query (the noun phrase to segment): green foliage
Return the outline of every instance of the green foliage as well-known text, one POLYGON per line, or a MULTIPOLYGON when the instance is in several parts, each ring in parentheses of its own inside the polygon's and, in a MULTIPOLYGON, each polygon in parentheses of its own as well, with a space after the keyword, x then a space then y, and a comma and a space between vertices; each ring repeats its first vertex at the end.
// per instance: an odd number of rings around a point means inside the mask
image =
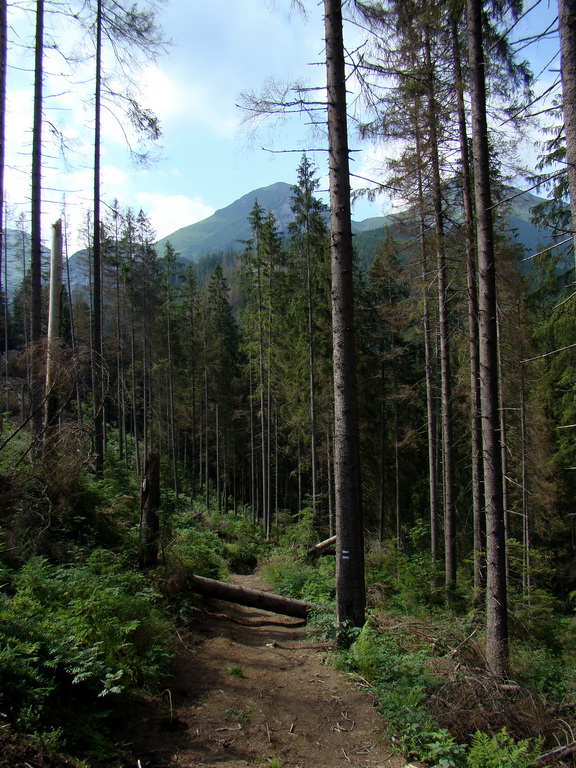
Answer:
POLYGON ((412 689, 423 690, 430 679, 425 670, 425 661, 430 655, 428 647, 423 646, 408 653, 401 648, 405 636, 399 631, 378 633, 367 624, 362 630, 358 638, 350 650, 350 659, 356 669, 367 679, 382 685, 390 683, 401 684, 412 689))
POLYGON ((561 607, 558 601, 547 591, 535 588, 530 590, 526 596, 514 596, 510 601, 510 623, 512 635, 521 638, 530 637, 532 645, 544 645, 557 653, 560 649, 560 640, 558 629, 561 613, 561 607))
POLYGON ((275 586, 277 591, 281 594, 319 604, 327 603, 334 599, 334 583, 335 565, 332 559, 321 558, 314 562, 310 562, 289 552, 276 550, 262 566, 262 573, 265 579, 275 586))
POLYGON ((79 721, 83 714, 95 723, 81 735, 90 740, 97 734, 96 719, 107 716, 113 705, 103 707, 98 700, 141 688, 152 689, 160 683, 170 657, 170 626, 156 605, 157 597, 140 574, 125 569, 112 554, 97 549, 83 565, 53 566, 42 558, 34 558, 14 576, 11 594, 2 594, 0 602, 0 676, 2 680, 0 706, 20 728, 39 732, 59 728, 66 739, 74 741, 79 738, 79 721))
POLYGON ((59 458, 59 462, 55 466, 50 456, 30 464, 14 462, 11 452, 0 451, 0 498, 2 509, 3 531, 8 540, 6 562, 17 567, 35 555, 44 555, 55 561, 63 562, 75 557, 80 557, 98 546, 130 552, 136 549, 139 500, 138 479, 117 459, 112 448, 107 453, 103 478, 98 478, 87 470, 81 453, 72 452, 59 458))
POLYGON ((301 510, 294 516, 289 516, 285 515, 284 518, 278 521, 279 534, 278 535, 278 544, 280 548, 305 550, 317 541, 317 534, 314 528, 314 510, 308 507, 301 510))
POLYGON ((574 665, 574 658, 566 653, 560 654, 544 647, 537 648, 533 643, 516 643, 512 644, 511 653, 511 663, 516 677, 522 680, 522 682, 550 700, 558 702, 565 700, 568 695, 576 691, 576 671, 574 665))
POLYGON ((409 653, 402 648, 403 634, 387 632, 378 633, 367 624, 350 650, 349 657, 354 668, 373 685, 379 701, 378 708, 384 717, 389 734, 406 753, 416 755, 421 759, 435 760, 446 768, 459 765, 458 760, 462 753, 462 746, 455 743, 447 731, 439 727, 428 714, 422 705, 427 688, 431 681, 425 666, 425 661, 429 654, 426 646, 409 653))
MULTIPOLYGON (((432 561, 429 551, 422 549, 415 549, 410 555, 399 550, 396 541, 387 541, 382 543, 375 542, 366 555, 366 577, 368 586, 372 586, 374 593, 388 610, 417 615, 421 610, 429 611, 431 607, 441 605, 444 600, 442 563, 432 561)), ((419 537, 420 527, 412 529, 412 539, 419 537)))
POLYGON ((542 739, 524 739, 517 742, 508 735, 504 727, 501 731, 491 736, 481 732, 477 732, 473 735, 471 744, 466 761, 466 768, 525 768, 533 768, 537 764, 536 759, 541 752, 542 739))
POLYGON ((173 565, 174 561, 190 573, 211 578, 217 578, 221 576, 223 568, 223 544, 215 532, 186 525, 184 521, 179 521, 174 530, 174 539, 166 553, 173 565))
POLYGON ((378 698, 378 708, 384 717, 389 736, 403 752, 440 768, 532 768, 543 744, 541 739, 516 741, 508 735, 505 728, 493 736, 479 732, 475 733, 468 751, 451 736, 447 729, 440 727, 426 710, 425 699, 436 683, 429 671, 429 661, 434 654, 432 647, 424 643, 415 646, 413 638, 408 637, 403 630, 378 631, 367 624, 349 651, 349 661, 373 686, 378 698))
POLYGON ((268 548, 262 526, 254 523, 245 516, 236 514, 224 514, 214 513, 207 518, 204 525, 217 534, 222 542, 222 554, 231 572, 236 573, 252 573, 257 565, 259 557, 264 556, 268 548))

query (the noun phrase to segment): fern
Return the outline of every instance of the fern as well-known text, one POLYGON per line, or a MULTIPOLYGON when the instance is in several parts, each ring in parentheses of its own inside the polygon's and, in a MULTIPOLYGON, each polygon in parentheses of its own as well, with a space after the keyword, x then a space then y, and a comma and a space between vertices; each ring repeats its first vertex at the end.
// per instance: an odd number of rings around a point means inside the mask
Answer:
POLYGON ((517 742, 509 736, 505 727, 502 730, 492 736, 482 732, 477 732, 473 735, 466 763, 466 768, 534 768, 538 756, 541 750, 542 739, 524 739, 517 742))

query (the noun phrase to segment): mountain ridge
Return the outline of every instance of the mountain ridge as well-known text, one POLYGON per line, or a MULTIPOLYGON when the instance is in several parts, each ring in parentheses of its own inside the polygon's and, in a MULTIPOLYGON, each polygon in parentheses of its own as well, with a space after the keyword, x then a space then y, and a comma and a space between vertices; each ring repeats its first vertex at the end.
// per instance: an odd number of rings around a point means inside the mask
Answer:
MULTIPOLYGON (((201 221, 181 228, 156 242, 158 256, 162 258, 165 244, 169 240, 175 249, 180 262, 197 262, 207 255, 239 251, 250 237, 249 215, 256 199, 265 211, 270 211, 278 222, 279 230, 285 234, 292 219, 291 202, 293 186, 284 182, 277 182, 272 185, 253 190, 201 221)), ((532 221, 531 210, 544 199, 528 192, 509 187, 505 203, 508 209, 502 220, 501 226, 510 239, 523 246, 526 257, 522 266, 522 272, 530 272, 530 256, 539 251, 554 246, 558 239, 554 230, 549 227, 535 225, 532 221)), ((370 265, 381 241, 389 234, 403 240, 406 236, 406 223, 416 222, 409 210, 399 210, 390 214, 353 222, 355 245, 359 263, 366 267, 370 265)), ((2 286, 12 298, 19 287, 30 246, 29 234, 15 230, 6 230, 6 262, 3 266, 2 286)), ((71 286, 83 290, 88 283, 87 250, 80 250, 72 255, 67 262, 71 286)), ((552 248, 552 254, 556 261, 556 269, 559 274, 571 267, 571 261, 560 248, 552 248)), ((461 220, 460 192, 455 184, 451 191, 451 217, 453 221, 461 220)), ((49 257, 49 249, 43 246, 43 259, 49 257)))
MULTIPOLYGON (((160 256, 165 245, 169 240, 181 259, 188 261, 196 261, 207 254, 231 249, 240 251, 245 241, 251 237, 249 215, 256 200, 266 212, 271 211, 276 219, 280 232, 285 233, 292 218, 291 201, 293 185, 280 181, 268 186, 259 188, 249 192, 205 219, 179 229, 167 236, 160 239, 155 245, 160 256)), ((366 219, 360 222, 353 222, 353 231, 358 232, 379 228, 386 225, 389 217, 381 216, 366 219)))
MULTIPOLYGON (((249 215, 256 200, 265 211, 270 211, 276 218, 279 230, 285 234, 292 219, 291 202, 293 186, 284 182, 277 182, 271 185, 253 190, 203 220, 181 228, 156 242, 157 253, 162 257, 165 244, 170 241, 180 260, 196 262, 206 255, 221 252, 241 250, 245 241, 251 237, 249 215)), ((532 221, 531 212, 534 206, 544 200, 530 192, 511 187, 507 191, 507 212, 503 218, 505 230, 509 233, 512 239, 523 247, 528 257, 537 251, 554 245, 557 239, 553 230, 548 227, 535 225, 532 221)), ((385 236, 387 230, 394 231, 406 216, 407 211, 397 211, 391 214, 367 218, 362 221, 353 221, 352 226, 358 251, 365 255, 363 260, 370 262, 376 243, 385 236)), ((455 184, 452 190, 455 207, 460 207, 458 191, 455 184)), ((561 255, 557 250, 557 256, 560 260, 557 268, 562 270, 565 266, 561 255)), ((525 264, 524 272, 529 269, 529 264, 525 264)))

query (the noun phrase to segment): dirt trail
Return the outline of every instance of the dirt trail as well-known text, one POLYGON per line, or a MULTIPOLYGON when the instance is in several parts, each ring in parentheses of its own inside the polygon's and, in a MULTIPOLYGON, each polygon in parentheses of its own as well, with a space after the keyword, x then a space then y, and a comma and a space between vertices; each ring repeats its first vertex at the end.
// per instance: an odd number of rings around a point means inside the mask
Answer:
MULTIPOLYGON (((308 639, 301 622, 254 609, 216 601, 209 604, 210 615, 193 623, 190 632, 182 636, 182 651, 176 660, 174 681, 163 697, 161 706, 152 701, 135 713, 131 724, 132 750, 142 768, 194 768, 201 766, 236 768, 252 766, 283 768, 401 768, 406 762, 392 752, 381 736, 382 726, 369 694, 350 677, 323 663, 320 645, 308 639)), ((266 588, 255 576, 235 576, 234 583, 258 589, 266 588)))

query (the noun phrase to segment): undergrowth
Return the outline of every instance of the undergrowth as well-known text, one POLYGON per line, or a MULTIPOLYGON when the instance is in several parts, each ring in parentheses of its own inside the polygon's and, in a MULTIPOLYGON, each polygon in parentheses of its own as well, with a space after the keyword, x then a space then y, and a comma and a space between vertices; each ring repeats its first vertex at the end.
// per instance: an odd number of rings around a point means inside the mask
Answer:
POLYGON ((171 626, 158 605, 158 596, 150 587, 142 575, 129 569, 110 552, 96 550, 82 564, 52 565, 43 557, 34 558, 16 574, 0 597, 0 708, 17 727, 29 733, 59 732, 66 743, 92 750, 101 739, 104 720, 114 713, 117 704, 111 698, 158 686, 166 672, 171 653, 171 626))
POLYGON ((19 731, 34 735, 53 746, 103 758, 115 749, 107 740, 117 716, 133 697, 160 691, 165 682, 174 648, 175 623, 195 620, 195 597, 186 584, 189 573, 220 578, 240 562, 249 567, 263 538, 259 527, 246 522, 242 515, 209 516, 206 509, 182 494, 178 500, 172 491, 163 487, 160 514, 160 562, 158 568, 143 573, 138 570, 140 488, 138 478, 126 468, 112 447, 107 454, 103 478, 96 478, 87 462, 68 463, 57 472, 51 457, 28 463, 14 461, 10 450, 0 456, 0 715, 19 731))
MULTIPOLYGON (((161 689, 170 662, 175 623, 195 621, 199 601, 187 584, 189 574, 225 579, 228 572, 250 573, 256 566, 277 592, 312 603, 310 631, 331 642, 341 635, 334 609, 335 562, 333 557, 308 558, 305 551, 318 540, 312 508, 295 516, 278 516, 273 541, 266 541, 260 524, 245 514, 205 508, 204 501, 162 489, 160 566, 147 574, 138 571, 139 489, 137 479, 110 450, 103 479, 78 463, 57 474, 49 463, 10 463, 10 451, 3 455, 0 470, 0 711, 16 727, 84 754, 107 755, 109 729, 128 698, 161 689)), ((356 673, 374 691, 388 736, 402 753, 440 768, 531 768, 544 746, 539 734, 549 743, 567 740, 554 730, 563 707, 573 701, 576 690, 575 620, 541 587, 511 593, 511 665, 512 683, 506 692, 484 672, 482 621, 468 608, 467 573, 462 573, 460 592, 452 595, 450 610, 445 607, 441 572, 422 545, 422 526, 409 534, 405 552, 389 542, 372 546, 366 556, 370 619, 361 631, 351 627, 349 650, 338 652, 337 663, 356 673)))
MULTIPOLYGON (((468 613, 466 591, 453 595, 450 611, 445 607, 440 568, 418 544, 419 529, 409 537, 412 549, 401 553, 393 541, 374 545, 366 555, 367 579, 371 609, 370 618, 348 651, 340 651, 332 658, 340 666, 358 675, 374 691, 387 735, 402 754, 438 768, 535 768, 546 739, 548 744, 565 741, 565 735, 555 730, 558 720, 554 715, 575 693, 573 619, 559 617, 547 592, 534 590, 528 599, 519 594, 512 595, 511 616, 519 631, 511 643, 511 673, 514 678, 509 686, 502 686, 485 672, 483 653, 483 624, 476 613, 468 613), (544 642, 554 632, 555 644, 544 642)), ((334 558, 308 559, 292 541, 306 539, 305 519, 296 522, 296 531, 286 530, 283 537, 288 546, 278 546, 261 566, 262 574, 280 593, 312 602, 311 631, 332 642, 337 637, 334 603, 334 558)))

